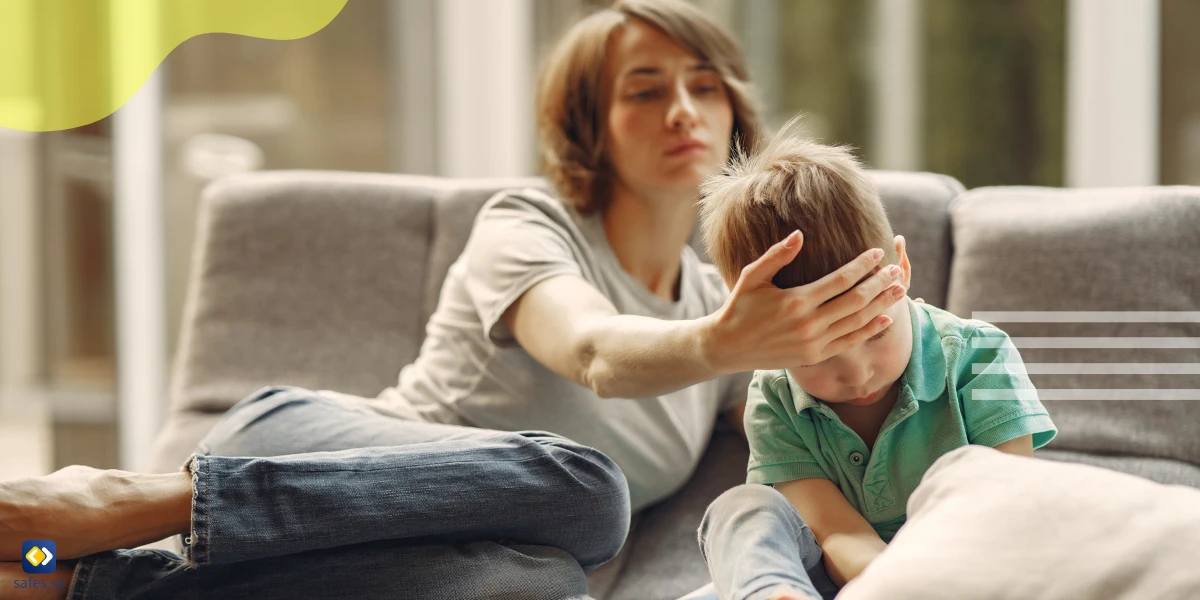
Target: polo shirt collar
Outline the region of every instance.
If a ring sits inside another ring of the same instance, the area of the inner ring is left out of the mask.
[[[901,379],[901,391],[900,398],[908,397],[921,401],[929,402],[938,399],[946,388],[946,360],[940,335],[926,310],[910,299],[906,299],[910,314],[913,344],[910,360]],[[819,408],[821,404],[818,400],[800,388],[791,375],[786,375],[788,390],[794,402],[797,413],[812,408]]]

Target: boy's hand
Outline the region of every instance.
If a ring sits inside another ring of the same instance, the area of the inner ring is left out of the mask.
[[[880,270],[868,279],[855,285],[877,265],[884,255],[881,249],[870,250],[820,280],[784,291],[771,283],[775,274],[797,256],[803,245],[802,234],[797,231],[772,247],[761,257],[744,268],[724,306],[706,321],[706,353],[714,370],[725,373],[764,369],[788,368],[819,363],[876,335],[891,323],[891,318],[880,314],[905,295],[904,286],[897,284],[902,270],[894,265]]]

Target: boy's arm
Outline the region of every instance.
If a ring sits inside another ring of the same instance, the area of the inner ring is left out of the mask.
[[[1006,333],[991,325],[983,322],[966,335],[963,342],[964,350],[954,367],[957,393],[962,410],[963,422],[969,443],[996,448],[1009,453],[1031,456],[1033,449],[1043,447],[1055,437],[1057,429],[1038,397],[1037,391],[1026,371],[1020,353]]]
[[[821,478],[810,478],[774,484],[775,488],[789,500],[814,534],[823,551],[826,569],[832,580],[840,587],[857,577],[886,548],[886,544],[870,524],[858,513],[832,481]]]
[[[994,446],[995,449],[1005,453],[1021,456],[1034,457],[1034,451],[1032,439],[1032,434],[1027,434]]]

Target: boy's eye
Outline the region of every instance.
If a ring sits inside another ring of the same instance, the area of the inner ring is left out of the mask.
[[[868,341],[877,341],[881,339],[890,331],[891,327],[889,327],[868,339]]]

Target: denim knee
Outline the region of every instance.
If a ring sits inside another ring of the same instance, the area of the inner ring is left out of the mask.
[[[247,427],[271,412],[289,404],[306,401],[317,394],[305,389],[292,386],[270,386],[259,389],[240,401],[230,408],[205,436],[199,444],[198,451],[204,454],[227,455],[236,447],[238,439]]]
[[[586,571],[590,571],[616,556],[623,545],[629,529],[631,514],[628,484],[622,472],[614,462],[600,451],[548,432],[529,431],[513,434],[536,446],[560,467],[562,476],[555,490],[558,500],[564,505],[586,508],[589,533],[585,551],[571,549]],[[565,525],[573,529],[579,529],[578,515],[565,515],[570,522]]]
[[[706,512],[705,518],[712,518],[724,515],[734,515],[750,511],[760,511],[765,510],[776,511],[795,512],[794,506],[779,492],[769,485],[753,484],[741,484],[724,492],[710,504]]]
[[[780,493],[771,486],[758,484],[742,484],[724,492],[707,507],[698,531],[698,536],[702,545],[707,533],[717,526],[744,520],[752,515],[763,512],[773,513],[786,520],[794,520],[798,526],[804,526],[803,520],[790,502]]]

